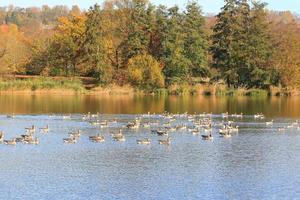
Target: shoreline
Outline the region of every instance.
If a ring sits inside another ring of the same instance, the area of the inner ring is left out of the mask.
[[[28,78],[24,79],[0,79],[0,95],[7,94],[48,94],[71,95],[85,94],[92,95],[158,95],[176,95],[174,96],[186,95],[221,96],[255,96],[259,97],[266,96],[300,96],[300,91],[292,88],[281,88],[272,86],[268,89],[259,89],[233,88],[229,88],[222,83],[208,83],[188,84],[186,83],[169,85],[167,88],[147,88],[149,89],[133,87],[129,84],[121,86],[115,84],[111,84],[104,86],[99,86],[96,81],[85,80],[81,77],[64,78],[60,77],[26,77]]]
[[[114,86],[112,87],[98,87],[90,90],[84,89],[79,90],[62,88],[51,88],[35,89],[33,90],[28,88],[20,89],[16,89],[12,88],[10,89],[0,90],[0,95],[67,95],[101,95],[112,96],[125,95],[129,96],[138,95],[145,96],[149,95],[154,96],[208,96],[231,97],[236,97],[240,96],[251,97],[266,97],[270,96],[285,97],[295,97],[300,96],[300,92],[293,90],[282,90],[275,92],[269,90],[253,89],[246,90],[244,89],[235,89],[217,90],[212,86],[200,89],[198,87],[198,90],[193,87],[184,90],[180,89],[168,88],[160,89],[151,91],[143,90],[127,86]]]

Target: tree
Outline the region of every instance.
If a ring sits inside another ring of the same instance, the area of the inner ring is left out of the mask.
[[[149,5],[147,0],[134,0],[130,3],[132,4],[130,9],[131,9],[130,17],[129,30],[127,38],[123,41],[122,47],[122,52],[124,59],[124,64],[126,65],[129,59],[137,55],[148,53],[148,49],[150,41],[149,26],[149,14],[151,17],[152,13],[152,7]]]
[[[59,24],[57,25],[52,45],[51,46],[50,51],[54,56],[55,62],[60,64],[65,69],[65,73],[68,74],[70,68],[75,76],[76,74],[78,65],[82,64],[85,60],[84,48],[85,30],[86,29],[85,25],[86,17],[83,15],[78,16],[72,14],[68,17],[63,17],[59,18]]]
[[[275,69],[278,73],[280,81],[280,85],[290,88],[299,89],[300,87],[300,58],[299,54],[300,50],[300,28],[295,20],[287,23],[280,21],[272,26],[273,37],[275,38],[275,50],[272,59]]]
[[[176,6],[169,9],[169,18],[167,22],[167,31],[166,36],[162,42],[162,47],[163,55],[162,59],[165,65],[164,72],[165,75],[168,80],[168,83],[171,83],[175,81],[180,80],[178,81],[185,80],[189,77],[189,72],[192,64],[190,60],[185,57],[184,41],[185,35],[183,29],[183,15],[179,12],[179,8]]]
[[[145,54],[141,55],[138,55],[130,59],[128,63],[128,71],[129,77],[132,83],[137,86],[147,89],[161,88],[164,87],[164,78],[161,70],[160,65],[152,56]]]
[[[233,49],[235,40],[234,35],[235,37],[235,32],[234,27],[237,22],[236,17],[237,19],[237,11],[236,7],[237,1],[235,0],[225,0],[225,4],[222,8],[220,13],[216,16],[217,20],[215,25],[213,28],[212,42],[211,51],[213,59],[213,66],[221,71],[221,77],[227,82],[228,86],[237,85],[238,83],[238,75],[236,67],[232,54]]]
[[[273,73],[272,72],[272,65],[271,60],[274,49],[273,48],[273,43],[269,23],[267,20],[267,14],[265,10],[266,3],[255,2],[254,0],[251,12],[250,25],[249,32],[248,41],[247,45],[249,49],[249,52],[247,58],[250,68],[249,71],[250,76],[249,77],[247,86],[250,87],[263,88],[270,85],[273,82],[272,77]]]
[[[190,74],[193,76],[207,76],[209,72],[208,63],[208,59],[207,61],[208,56],[207,52],[208,48],[208,41],[206,33],[204,32],[205,20],[203,16],[202,17],[202,12],[200,7],[194,0],[187,5],[186,10],[184,14],[184,29],[185,33],[184,44],[184,52],[185,56],[191,61],[191,65]]]
[[[225,0],[226,3],[217,17],[217,22],[213,30],[214,32],[212,38],[213,43],[212,46],[211,51],[213,55],[213,66],[221,70],[221,77],[223,77],[229,86],[238,87],[242,87],[253,88],[251,87],[262,88],[267,87],[271,82],[270,71],[267,66],[270,65],[270,60],[273,49],[266,15],[265,6],[267,4],[254,2],[253,1],[251,10],[247,0]]]
[[[8,27],[8,32],[4,32],[4,33],[0,31],[0,45],[1,43],[0,52],[0,73],[3,74],[8,74],[25,73],[25,71],[24,66],[29,62],[31,54],[30,53],[30,49],[27,41],[23,34],[19,32],[19,30],[17,26],[11,23]]]
[[[91,73],[99,79],[101,83],[110,83],[112,76],[112,70],[110,62],[107,55],[107,48],[105,44],[104,32],[103,19],[99,4],[98,6],[97,4],[93,5],[95,6],[90,8],[86,15],[87,17],[86,23],[85,40],[84,47],[86,55],[88,55],[87,59],[89,63],[92,67]]]

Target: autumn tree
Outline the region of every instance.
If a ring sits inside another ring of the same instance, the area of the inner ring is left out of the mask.
[[[68,75],[70,69],[75,76],[77,73],[78,67],[85,61],[84,46],[85,32],[86,28],[85,23],[86,19],[85,15],[75,15],[71,14],[71,15],[67,17],[63,17],[59,18],[59,23],[56,29],[53,41],[49,50],[52,55],[54,55],[53,59],[55,64],[56,63],[60,66],[65,69],[65,73]]]
[[[145,54],[141,55],[138,55],[130,59],[128,63],[128,72],[130,79],[131,82],[135,85],[145,89],[149,89],[160,88],[164,87],[164,79],[159,62],[156,61],[152,56]]]

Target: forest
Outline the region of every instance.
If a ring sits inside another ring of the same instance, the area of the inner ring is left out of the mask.
[[[96,4],[87,10],[81,10],[77,5],[70,8],[63,6],[49,6],[22,8],[11,6],[0,8],[0,76],[13,75],[36,75],[46,77],[92,77],[96,79],[99,85],[107,86],[113,84],[122,86],[128,84],[134,87],[149,90],[164,88],[178,84],[223,84],[231,88],[245,88],[266,89],[273,87],[300,89],[300,21],[297,15],[288,11],[273,11],[267,9],[267,4],[262,2],[242,0],[225,0],[220,12],[215,14],[205,14],[197,1],[189,1],[184,9],[177,6],[167,7],[163,5],[155,6],[147,0],[109,0],[100,5]]]

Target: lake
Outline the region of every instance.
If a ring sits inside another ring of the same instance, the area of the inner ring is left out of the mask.
[[[25,133],[25,128],[34,124],[37,128],[49,125],[50,131],[46,134],[36,130],[36,135],[40,141],[39,145],[18,144],[14,146],[0,145],[1,156],[0,161],[0,199],[58,199],[62,200],[95,199],[196,199],[300,199],[300,193],[300,129],[297,120],[300,116],[300,99],[279,97],[266,98],[232,97],[210,97],[198,96],[180,97],[172,96],[166,97],[144,96],[103,96],[81,95],[77,96],[35,95],[1,95],[0,100],[0,130],[4,131],[7,140]],[[212,133],[215,138],[211,141],[203,141],[200,135],[193,135],[186,130],[177,130],[170,133],[171,145],[159,145],[158,141],[167,137],[151,134],[151,129],[159,129],[169,122],[172,127],[183,125],[192,128],[194,123],[185,115],[176,115],[172,121],[159,113],[165,112],[198,114],[191,118],[199,120],[206,118],[198,113],[212,112]],[[232,120],[239,128],[239,132],[230,138],[219,137],[218,131],[220,122]],[[109,122],[107,128],[92,124],[83,117],[86,112],[101,113],[97,118],[101,124],[106,120]],[[79,129],[83,132],[76,144],[65,144],[62,139],[68,137],[68,133]],[[141,127],[137,129],[129,129],[125,126],[139,117],[143,125],[149,123],[150,127]],[[117,142],[112,139],[111,132],[117,132],[122,129],[126,142]],[[105,143],[90,142],[88,137],[99,133],[105,137]],[[223,119],[221,113],[227,111],[231,113],[245,113],[242,119],[231,117]],[[138,145],[136,139],[151,138],[151,145]],[[265,113],[266,119],[254,119],[253,115],[260,112]],[[6,114],[15,113],[15,118],[7,118]],[[272,126],[265,124],[274,119]],[[156,114],[142,115],[148,111]],[[278,130],[284,128],[283,132]]]
[[[122,95],[118,96],[74,95],[23,95],[0,95],[0,113],[7,114],[11,113],[22,114],[34,114],[57,113],[77,113],[98,112],[108,114],[140,114],[149,112],[154,113],[161,113],[165,111],[173,113],[198,113],[207,112],[220,113],[225,112],[236,113],[253,114],[261,112],[270,117],[281,117],[296,118],[300,117],[300,97],[294,97],[290,98],[286,97],[221,97],[196,95],[194,96],[146,96]]]

